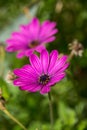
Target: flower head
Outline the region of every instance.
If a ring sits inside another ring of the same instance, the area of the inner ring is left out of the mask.
[[[10,83],[14,82],[12,81],[17,78],[16,75],[15,76],[13,72],[9,70],[5,78],[6,82]]]
[[[62,0],[58,0],[56,4],[55,11],[56,13],[60,13],[61,12],[63,8],[63,4]]]
[[[13,84],[17,86],[22,90],[27,90],[25,91],[33,92],[40,91],[41,94],[44,94],[49,92],[52,86],[64,78],[66,74],[65,75],[65,71],[69,65],[70,64],[66,62],[67,60],[67,56],[65,55],[60,58],[58,58],[58,54],[57,50],[54,50],[49,54],[47,50],[43,50],[40,54],[40,59],[37,55],[33,54],[30,57],[30,65],[26,65],[19,69],[15,69],[14,72],[14,73],[18,78],[13,81]]]
[[[51,22],[47,20],[45,21],[41,24],[40,24],[38,19],[37,18],[33,18],[33,20],[31,22],[26,25],[24,25],[20,26],[20,31],[18,32],[13,32],[11,38],[7,40],[7,46],[6,50],[9,52],[13,52],[18,51],[17,57],[20,58],[22,58],[24,56],[30,56],[33,52],[35,50],[39,52],[41,52],[44,47],[44,43],[45,44],[49,42],[53,42],[51,41],[55,40],[55,36],[52,36],[58,32],[59,31],[55,28],[56,24],[55,22]]]
[[[77,41],[79,40],[75,39],[74,39],[72,43],[69,43],[69,50],[71,50],[71,54],[76,56],[80,56],[81,57],[83,53],[83,51],[84,49],[82,44]]]

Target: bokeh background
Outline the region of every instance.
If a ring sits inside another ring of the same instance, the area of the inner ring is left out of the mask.
[[[27,23],[36,15],[42,23],[46,19],[57,22],[57,28],[59,29],[59,33],[56,36],[56,40],[48,45],[47,48],[50,52],[53,49],[57,49],[61,53],[70,55],[70,51],[68,48],[68,44],[71,43],[75,38],[83,45],[84,49],[83,55],[81,57],[75,56],[71,60],[69,69],[68,69],[66,78],[64,79],[53,87],[51,92],[52,94],[53,105],[54,119],[54,130],[87,130],[87,0],[0,0],[0,87],[2,88],[3,96],[6,101],[6,107],[11,114],[15,117],[22,123],[25,125],[28,130],[50,130],[49,106],[47,95],[41,95],[38,93],[28,93],[24,91],[20,91],[17,87],[15,87],[11,84],[7,83],[6,79],[6,75],[9,70],[13,70],[15,68],[20,68],[25,64],[29,62],[27,57],[20,60],[16,58],[16,53],[7,53],[5,50],[6,43],[6,39],[10,37],[11,32],[18,30],[19,25]],[[21,130],[21,128],[6,115],[0,110],[0,130]]]

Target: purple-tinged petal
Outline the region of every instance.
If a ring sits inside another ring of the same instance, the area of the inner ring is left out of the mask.
[[[66,62],[66,61],[68,57],[66,56],[61,57],[63,58],[58,59],[55,65],[49,72],[50,75],[54,75],[56,72],[60,70],[60,68],[62,68]]]
[[[47,20],[48,21],[43,22],[42,26],[41,24],[40,36],[42,36],[48,31],[50,32],[50,30],[52,30],[56,25],[56,23],[55,22],[51,22]],[[48,29],[48,30],[47,30],[47,29]]]
[[[48,50],[43,50],[41,53],[40,57],[42,68],[44,73],[46,74],[48,69],[49,63],[49,55],[47,51]]]
[[[17,74],[17,76],[22,78],[23,76],[23,78],[26,77],[31,77],[32,75],[32,78],[37,78],[38,76],[38,75],[34,69],[30,66],[26,65],[28,66],[25,66],[20,69],[16,69],[13,71],[16,76]]]
[[[49,83],[47,84],[51,86],[58,82],[62,80],[66,75],[65,73],[58,73],[53,76],[52,77]]]
[[[41,27],[45,27],[45,26],[50,24],[50,22],[51,21],[47,20],[43,22],[41,26]]]
[[[24,55],[25,57],[25,52],[23,51],[19,52],[18,51],[17,58],[21,59],[19,58],[22,58]]]
[[[6,49],[8,52],[12,52],[16,50],[15,49],[13,46],[7,46]]]
[[[29,74],[30,75],[34,77],[38,77],[38,75],[35,69],[30,65],[24,65],[22,68],[23,71],[27,71]]]
[[[51,31],[47,33],[47,31],[43,39],[45,40],[46,38],[50,37],[58,32],[58,29],[55,29]]]
[[[22,68],[23,71],[28,71],[26,72],[30,75],[28,76],[32,76],[32,77],[37,79],[38,77],[38,73],[35,68],[34,68],[30,65],[24,65]]]
[[[69,63],[67,63],[61,68],[60,69],[59,71],[58,69],[58,73],[64,72],[69,66]]]
[[[34,50],[32,49],[27,49],[25,52],[25,54],[28,58],[31,54],[32,56],[32,54]]]
[[[44,86],[43,86],[40,91],[40,94],[45,94],[49,92],[50,92],[50,86],[46,86],[48,85]]]
[[[34,54],[33,53],[30,57],[30,62],[32,66],[37,72],[39,74],[43,73],[42,72],[40,60],[41,59],[37,58],[39,57]]]
[[[58,32],[58,29],[49,30],[49,29],[45,31],[44,31],[43,35],[39,36],[40,41],[42,41],[43,38],[43,41],[46,40],[46,39],[51,37]],[[48,28],[49,28],[49,27],[48,26]]]
[[[54,67],[56,62],[58,58],[58,51],[57,50],[53,50],[50,54],[50,62],[49,60],[50,64],[49,62],[48,74],[50,70]]]
[[[32,80],[27,78],[27,79],[22,78],[24,79],[19,78],[17,80],[16,78],[13,82],[14,85],[17,86],[21,87],[24,86],[30,86],[32,83],[33,85],[36,84],[35,79],[32,78]]]
[[[27,25],[20,25],[20,28],[21,32],[25,32],[29,30],[28,29]]]
[[[12,46],[13,43],[17,43],[18,45],[18,41],[15,39],[10,39],[12,38],[6,40],[6,42],[10,45],[11,44]]]
[[[38,85],[36,84],[32,84],[28,86],[27,85],[20,87],[21,90],[25,90],[31,92],[35,92],[40,90],[42,88]]]
[[[11,45],[8,45],[6,48],[7,51],[9,52],[13,52],[24,49],[25,48],[20,45],[15,45],[17,44],[13,45],[15,44]]]
[[[53,36],[51,37],[41,41],[42,44],[45,43],[43,44],[54,41],[56,38],[57,37]]]
[[[39,33],[40,38],[42,38],[46,32],[48,27],[49,30],[50,22],[48,19],[47,21],[43,22],[40,29],[40,35]]]
[[[33,18],[33,19],[29,28],[29,30],[33,36],[34,40],[37,40],[38,38],[40,28],[40,24],[38,19],[37,18]]]
[[[47,30],[48,25],[49,27],[50,22],[51,21],[47,20],[43,22],[40,29],[40,35],[42,35],[45,30],[46,28]]]
[[[45,46],[41,45],[40,44],[37,48],[36,46],[36,51],[39,52],[43,52],[41,51],[45,50]]]
[[[14,39],[25,40],[23,41],[27,40],[28,36],[23,34],[20,32],[13,32],[12,34],[12,38]]]
[[[56,22],[50,22],[50,29],[52,29],[56,26]]]
[[[25,43],[22,41],[17,40],[19,39],[9,39],[7,40],[8,46],[13,46],[15,49],[16,51],[18,49],[19,50],[23,48],[24,50],[26,47],[26,43],[25,45],[26,41]]]
[[[27,41],[27,39],[22,37],[23,36],[18,36],[16,37],[11,37],[11,38],[6,40],[7,43],[12,44],[17,43],[17,44],[21,42],[24,43],[28,42]]]
[[[26,84],[19,78],[18,78],[14,80],[13,83],[15,86],[21,86]]]
[[[31,30],[30,32],[30,28],[31,24],[30,23],[27,27],[27,24],[25,28],[22,24],[20,27],[21,31],[20,34],[25,35],[23,36],[27,37],[27,40],[32,41],[34,39],[34,35],[33,37]],[[33,32],[33,34],[34,34],[34,33]]]

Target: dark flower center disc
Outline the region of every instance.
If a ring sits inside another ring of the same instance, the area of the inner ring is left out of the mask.
[[[41,76],[39,80],[40,83],[44,85],[48,83],[49,79],[50,79],[48,75],[45,74]]]
[[[38,41],[32,41],[29,45],[30,48],[34,48],[39,44]]]

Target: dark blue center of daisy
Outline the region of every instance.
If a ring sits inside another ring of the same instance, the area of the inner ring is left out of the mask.
[[[38,41],[31,41],[33,42],[29,43],[29,47],[32,48],[36,47],[39,43]]]
[[[41,78],[39,79],[40,83],[44,85],[48,83],[49,79],[50,79],[48,75],[45,74],[39,77]]]

